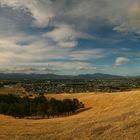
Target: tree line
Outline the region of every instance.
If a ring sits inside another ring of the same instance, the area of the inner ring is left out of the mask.
[[[34,98],[30,98],[29,96],[23,97],[18,96],[9,94],[10,95],[0,95],[0,114],[2,114],[16,117],[23,118],[29,116],[39,116],[43,117],[47,116],[48,118],[51,116],[55,116],[59,117],[61,115],[68,115],[73,113],[77,111],[78,109],[83,108],[84,108],[84,104],[77,99],[76,98],[72,99],[56,100],[58,99],[52,98],[48,99],[44,96],[42,95],[38,95],[38,96]]]

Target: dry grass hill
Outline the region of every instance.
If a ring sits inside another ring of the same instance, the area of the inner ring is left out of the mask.
[[[31,120],[27,119],[15,119],[11,117],[0,115],[0,140],[140,140],[140,90],[131,91],[120,93],[104,93],[106,94],[98,93],[88,93],[70,94],[48,95],[50,97],[54,97],[58,99],[69,98],[77,98],[84,103],[85,103],[86,107],[90,107],[90,109],[68,117],[65,117],[50,119]]]

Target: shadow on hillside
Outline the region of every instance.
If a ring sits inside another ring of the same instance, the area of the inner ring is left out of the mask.
[[[79,114],[79,113],[87,111],[91,109],[91,107],[87,107],[89,108],[82,108],[73,113],[68,113],[58,116],[49,116],[51,117],[43,116],[44,117],[40,116],[35,116],[25,117],[22,119],[30,119],[34,120],[45,119],[53,119],[58,118],[67,117]]]
[[[74,113],[71,115],[79,114],[79,113],[87,111],[91,109],[93,107],[90,107],[86,108],[82,108],[78,110]]]

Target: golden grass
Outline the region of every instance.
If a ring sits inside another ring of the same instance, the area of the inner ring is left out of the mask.
[[[68,94],[59,94],[47,95],[47,97],[53,97],[58,99],[71,98],[77,98],[84,103],[85,103],[86,107],[91,107],[91,109],[72,116],[59,118],[39,120],[16,119],[2,115],[0,115],[0,140],[140,140],[140,90],[131,91],[120,93],[90,93]]]
[[[1,87],[0,90],[0,94],[11,94],[22,95],[26,95],[26,92],[24,88],[20,86],[15,86],[11,87]]]

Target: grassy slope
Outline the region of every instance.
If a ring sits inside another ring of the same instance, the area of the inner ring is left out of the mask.
[[[72,98],[76,97],[77,98],[84,103],[87,107],[91,107],[91,109],[72,116],[52,119],[36,120],[16,119],[0,115],[0,140],[140,140],[140,90],[135,90],[137,91],[132,91],[120,93],[92,94],[93,93],[85,94],[67,94],[53,95],[49,95],[49,97],[53,97],[61,99],[66,98]]]

